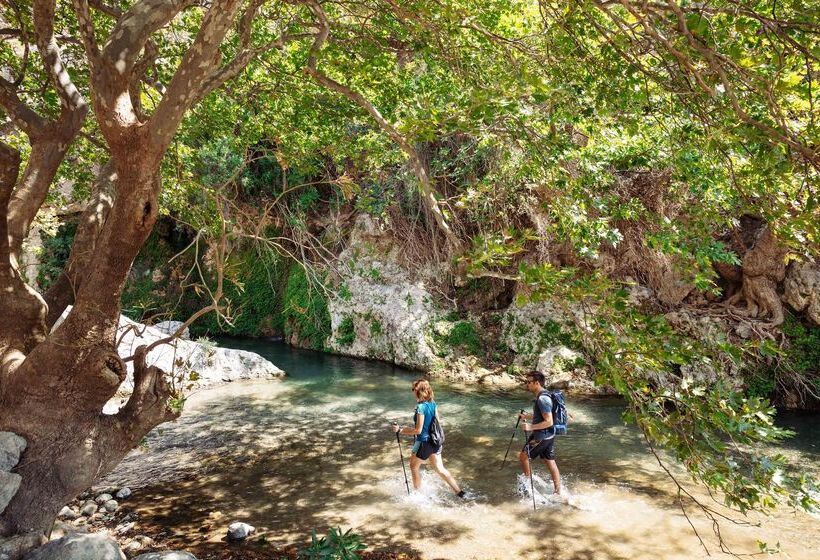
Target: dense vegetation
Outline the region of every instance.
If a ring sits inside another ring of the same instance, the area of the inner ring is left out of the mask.
[[[260,49],[241,74],[191,107],[161,162],[161,211],[177,234],[155,232],[144,247],[123,294],[122,311],[139,319],[185,318],[209,303],[220,310],[197,320],[195,331],[255,336],[279,334],[298,344],[324,350],[331,332],[327,297],[344,297],[337,261],[356,216],[365,213],[397,233],[409,267],[439,266],[438,290],[457,299],[497,281],[523,299],[564,301],[595,312],[569,330],[549,334],[582,346],[599,382],[616,388],[629,402],[629,419],[639,425],[651,446],[667,449],[696,480],[724,494],[726,504],[741,510],[766,509],[784,501],[806,508],[815,507],[812,482],[760,451],[787,434],[773,425],[770,396],[799,386],[806,400],[818,393],[818,329],[784,311],[777,292],[787,263],[818,258],[820,161],[816,116],[820,5],[814,1],[635,2],[511,0],[396,3],[389,1],[265,3],[290,38],[272,50]],[[70,147],[57,179],[73,186],[69,199],[85,202],[93,192],[94,172],[108,159],[106,136],[92,117]],[[156,107],[183,54],[178,36],[167,30],[154,34],[140,92],[145,111]],[[702,338],[668,323],[664,314],[679,309],[751,325],[753,336]],[[54,98],[37,94],[38,72],[24,72],[19,33],[0,52],[0,63],[21,77],[23,97],[45,112],[57,110]],[[465,312],[439,342],[472,354],[481,353],[481,337]],[[261,44],[271,39],[272,26],[254,19],[247,37],[240,27],[222,43],[222,57],[236,56],[248,39]],[[725,383],[704,383],[684,373],[692,368],[746,371],[746,394]],[[53,266],[67,259],[68,230],[47,243],[49,259],[39,286],[48,289]],[[641,307],[629,302],[629,287],[636,282],[652,289],[655,300]],[[68,37],[79,33],[70,9],[59,2],[58,23]],[[201,23],[201,15],[182,13],[172,25],[192,35]],[[19,7],[2,16],[30,33],[31,21]],[[28,154],[26,138],[12,127],[3,139]],[[340,326],[336,343],[351,344],[355,337],[352,320]],[[93,12],[98,31],[111,28],[111,13]],[[73,78],[87,89],[88,69],[78,62]],[[65,189],[51,189],[49,203],[64,203]],[[80,47],[68,41],[64,49],[81,61]]]

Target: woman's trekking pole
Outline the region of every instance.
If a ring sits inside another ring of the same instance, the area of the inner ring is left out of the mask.
[[[405,466],[403,458],[403,454],[400,441],[399,431],[396,431],[395,433],[400,455],[401,462],[406,486],[408,495],[410,495],[409,483],[408,480]]]
[[[518,428],[521,418],[520,414],[524,414],[524,409],[521,410],[519,415],[513,432],[500,469],[501,470],[504,468],[506,461]]]

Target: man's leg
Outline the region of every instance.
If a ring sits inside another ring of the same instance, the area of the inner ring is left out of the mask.
[[[545,459],[545,463],[549,471],[554,485],[554,489],[555,493],[560,494],[561,492],[561,488],[560,473],[555,460],[553,459]]]
[[[430,456],[431,463],[431,467],[457,494],[461,492],[461,490],[459,486],[447,469],[444,467],[442,457],[440,454],[434,454]]]
[[[519,454],[519,459],[521,466],[523,474],[529,478],[531,470],[530,462],[529,458],[526,452],[522,450]]]
[[[410,467],[414,489],[419,489],[421,485],[421,481],[420,468],[423,461],[414,454],[410,456]]]

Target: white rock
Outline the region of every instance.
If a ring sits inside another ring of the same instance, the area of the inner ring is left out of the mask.
[[[228,529],[228,539],[233,541],[246,539],[251,534],[255,531],[255,527],[243,522],[233,522]]]
[[[99,508],[98,504],[92,501],[87,501],[83,506],[80,511],[81,515],[87,516],[91,516],[95,514]]]
[[[121,499],[126,499],[131,496],[132,492],[128,487],[124,487],[116,492],[115,497],[118,499],[123,500]]]
[[[106,501],[103,505],[104,509],[109,512],[111,513],[115,512],[119,509],[119,505],[117,501],[113,499]]]
[[[2,513],[18,491],[22,478],[19,474],[0,471],[0,513]]]
[[[69,519],[69,520],[78,518],[80,514],[72,508],[68,506],[64,506],[58,514],[58,518]]]
[[[26,443],[25,439],[11,432],[0,432],[0,471],[9,471],[16,466],[22,453],[26,447]]]
[[[50,542],[36,549],[26,557],[26,560],[125,560],[125,556],[115,541],[105,535],[96,533],[88,534],[72,534]]]
[[[112,495],[108,493],[105,493],[98,495],[94,500],[96,503],[101,505],[113,499]]]
[[[161,344],[149,352],[146,364],[155,366],[168,373],[172,372],[178,386],[186,388],[199,388],[222,382],[228,382],[243,379],[265,378],[270,379],[285,376],[284,372],[269,361],[256,353],[201,344],[194,341],[177,339],[169,343]],[[168,336],[154,327],[139,324],[121,315],[117,336],[120,341],[118,352],[122,358],[131,357],[139,345],[149,345]],[[128,395],[133,389],[133,360],[127,364],[128,376],[119,389],[120,395]],[[107,414],[114,414],[126,401],[121,397],[110,400],[103,411]],[[55,326],[57,329],[73,308],[69,306]],[[176,367],[178,362],[182,363],[182,367]]]
[[[552,373],[560,373],[553,371],[557,369],[562,372],[573,368],[566,368],[566,364],[573,364],[579,360],[583,360],[583,356],[579,353],[564,346],[558,345],[551,346],[543,350],[539,355],[536,369],[548,376]]]
[[[155,552],[142,554],[132,559],[133,560],[197,560],[195,556],[188,552],[182,551],[167,551],[165,552]]]
[[[153,327],[168,335],[174,334],[184,323],[180,321],[163,321],[153,325]],[[180,338],[184,340],[190,340],[190,330],[186,327],[182,334]]]

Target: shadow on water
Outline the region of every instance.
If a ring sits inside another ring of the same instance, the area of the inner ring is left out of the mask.
[[[475,499],[462,504],[437,477],[425,471],[422,491],[407,498],[395,439],[387,428],[390,419],[410,424],[415,403],[409,388],[415,374],[387,365],[291,349],[285,345],[231,340],[222,344],[258,351],[290,374],[285,381],[233,384],[193,394],[181,419],[149,434],[147,451],[131,453],[103,484],[129,486],[136,491],[128,506],[139,511],[142,523],[161,531],[167,545],[191,548],[223,541],[227,525],[238,519],[252,524],[265,539],[277,545],[303,543],[313,527],[322,533],[332,526],[353,527],[373,549],[388,549],[426,558],[552,558],[555,554],[542,552],[549,543],[560,547],[563,558],[686,557],[697,544],[678,512],[672,485],[665,479],[634,430],[621,422],[622,402],[616,399],[571,400],[569,404],[575,417],[570,434],[557,441],[558,461],[567,486],[580,505],[574,508],[554,506],[534,512],[516,492],[517,454],[524,440],[517,435],[505,469],[499,469],[519,408],[530,408],[530,397],[522,391],[496,392],[434,382],[447,437],[444,455],[446,466]],[[405,463],[409,461],[410,440],[402,440]],[[658,541],[658,534],[676,535]],[[543,464],[535,471],[544,474]]]

